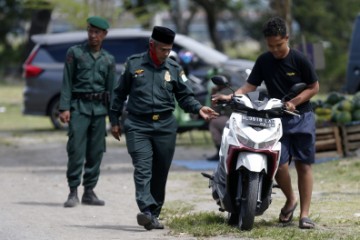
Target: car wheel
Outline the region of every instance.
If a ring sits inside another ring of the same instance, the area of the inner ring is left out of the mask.
[[[55,128],[60,130],[64,130],[68,128],[68,124],[67,123],[63,123],[60,121],[59,114],[59,103],[60,99],[59,97],[55,97],[51,102],[49,106],[49,111],[48,109],[49,115],[51,122]]]

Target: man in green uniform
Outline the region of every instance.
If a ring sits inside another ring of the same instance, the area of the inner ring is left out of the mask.
[[[84,169],[83,181],[84,191],[81,202],[88,205],[96,205],[101,206],[105,204],[102,200],[98,199],[93,190],[97,183],[100,172],[100,166],[105,148],[106,124],[106,116],[108,112],[109,102],[109,93],[112,92],[115,79],[115,61],[113,56],[101,48],[102,42],[106,36],[109,25],[107,21],[100,17],[95,16],[87,19],[88,42],[69,48],[66,57],[59,110],[61,122],[69,123],[67,150],[68,156],[67,177],[70,193],[63,207],[75,207],[79,202],[77,192],[77,188],[81,183],[82,170]]]
[[[210,108],[202,105],[195,99],[189,83],[180,65],[168,57],[173,45],[175,33],[166,27],[155,26],[149,41],[149,51],[129,57],[120,79],[119,84],[115,89],[111,103],[110,118],[113,136],[120,141],[121,131],[119,118],[122,112],[124,104],[128,96],[127,108],[128,114],[123,127],[126,136],[127,148],[134,166],[134,177],[136,192],[136,201],[141,212],[137,216],[137,222],[147,230],[156,229],[163,229],[164,227],[158,220],[165,198],[165,188],[168,174],[175,148],[177,123],[173,113],[175,106],[175,97],[178,102],[179,106],[187,112],[199,113],[206,121],[216,117],[217,113]]]

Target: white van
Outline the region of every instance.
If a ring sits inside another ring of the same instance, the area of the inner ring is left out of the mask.
[[[355,20],[354,24],[353,29],[352,37],[349,50],[349,59],[347,68],[346,79],[346,92],[350,94],[353,94],[360,90],[360,13]]]

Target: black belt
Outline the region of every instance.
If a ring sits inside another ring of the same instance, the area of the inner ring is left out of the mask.
[[[72,99],[92,100],[96,100],[101,101],[107,99],[107,94],[106,92],[96,93],[87,93],[77,92],[73,92],[72,95]]]
[[[173,115],[172,111],[167,111],[165,112],[158,113],[140,114],[135,114],[130,112],[128,113],[129,117],[134,117],[139,118],[143,120],[152,121],[157,121],[167,119]]]

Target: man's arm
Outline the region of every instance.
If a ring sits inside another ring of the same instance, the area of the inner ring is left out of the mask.
[[[127,97],[130,91],[131,85],[131,74],[129,70],[130,61],[128,59],[125,64],[124,69],[117,84],[117,86],[114,86],[112,91],[111,98],[109,117],[111,125],[111,132],[114,138],[120,141],[120,138],[122,134],[120,125],[120,121],[119,119],[122,113],[123,107]]]
[[[257,86],[251,84],[247,82],[246,82],[244,86],[243,86],[237,90],[235,91],[235,95],[245,94],[249,92],[255,91],[257,87]]]
[[[71,47],[67,52],[66,57],[66,61],[64,67],[63,73],[63,77],[61,91],[61,95],[60,100],[59,109],[64,111],[70,109],[71,96],[72,92],[72,84],[74,75],[75,57]]]
[[[66,61],[65,63],[63,73],[64,71],[63,77],[60,100],[59,109],[60,113],[59,117],[62,123],[67,123],[70,121],[71,114],[69,109],[70,109],[71,96],[72,92],[72,82],[74,74],[74,67],[75,63],[74,54],[72,50],[73,49],[68,49],[66,56]]]
[[[245,94],[249,92],[255,91],[257,87],[257,86],[251,84],[247,82],[246,81],[245,85],[235,91],[235,95]],[[225,101],[230,101],[233,94],[226,95],[220,94],[216,94],[212,96],[212,102],[215,103],[220,100]]]
[[[319,92],[319,83],[318,81],[314,83],[307,86],[308,87],[295,97],[289,101],[285,103],[288,110],[290,111],[294,111],[296,108],[296,106],[300,105],[300,104],[310,100],[311,98]]]

